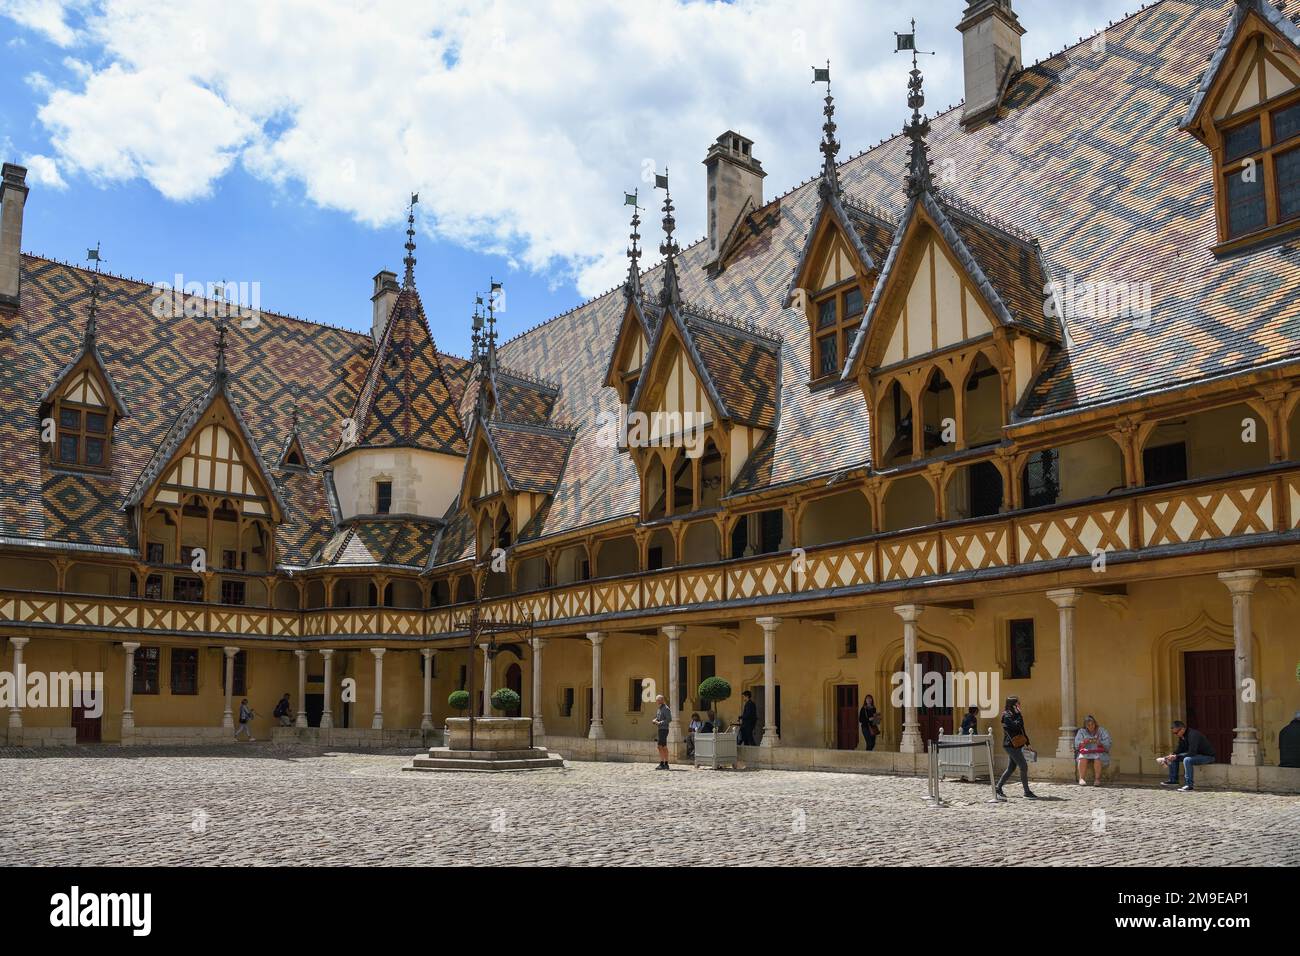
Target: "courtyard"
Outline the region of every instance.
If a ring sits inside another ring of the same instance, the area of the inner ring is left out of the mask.
[[[564,770],[501,774],[403,772],[413,752],[353,753],[256,743],[232,748],[71,748],[55,751],[0,749],[4,799],[0,809],[0,865],[695,865],[705,860],[722,865],[1002,865],[1300,865],[1300,797],[1204,790],[1187,795],[1156,788],[1117,786],[1098,789],[1037,783],[1038,802],[1023,800],[1015,783],[1008,785],[1009,803],[990,805],[988,786],[945,782],[943,810],[926,807],[924,778],[759,770],[713,771],[676,766],[666,774],[647,764],[570,762]]]

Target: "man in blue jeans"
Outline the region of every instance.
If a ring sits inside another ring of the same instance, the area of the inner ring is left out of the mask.
[[[1167,787],[1177,787],[1180,764],[1185,770],[1185,785],[1179,788],[1180,792],[1192,792],[1194,788],[1194,766],[1214,762],[1215,756],[1213,748],[1206,737],[1197,730],[1189,728],[1181,721],[1173,721],[1172,731],[1179,740],[1178,748],[1174,754],[1159,758],[1159,762],[1169,767],[1169,780],[1160,782]]]

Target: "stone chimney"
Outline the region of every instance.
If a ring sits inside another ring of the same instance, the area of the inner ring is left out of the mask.
[[[753,141],[733,131],[727,131],[711,146],[704,162],[707,172],[707,220],[709,251],[708,265],[716,266],[723,251],[722,244],[749,200],[753,199],[753,209],[763,205],[762,182],[766,174],[752,153]]]
[[[381,271],[374,276],[374,292],[372,296],[372,336],[377,345],[383,335],[394,305],[401,290],[394,272],[388,271]]]
[[[0,305],[17,307],[19,302],[21,267],[21,247],[24,205],[29,190],[25,183],[26,168],[5,162],[2,169],[0,183]]]
[[[957,27],[963,36],[965,101],[961,122],[968,127],[996,116],[1009,75],[1021,68],[1021,37],[1025,32],[1012,8],[1012,0],[970,0]]]

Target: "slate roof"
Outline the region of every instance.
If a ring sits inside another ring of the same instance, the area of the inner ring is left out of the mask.
[[[1008,85],[997,121],[965,131],[958,107],[932,118],[928,141],[935,168],[952,169],[950,220],[1010,313],[1028,322],[1036,268],[1054,280],[1152,282],[1150,325],[1069,318],[1018,411],[1023,418],[1066,413],[1274,363],[1300,361],[1300,248],[1294,240],[1218,259],[1209,250],[1217,239],[1212,165],[1207,149],[1179,127],[1237,6],[1225,0],[1161,0],[1107,29],[1105,52],[1094,52],[1089,39],[1021,72]],[[174,411],[203,389],[210,371],[212,319],[153,320],[149,285],[103,276],[98,343],[106,367],[133,414],[116,427],[113,472],[105,477],[51,470],[42,463],[33,437],[38,396],[76,352],[89,294],[89,272],[24,255],[21,308],[0,318],[0,535],[116,546],[133,543],[121,501],[167,430]],[[770,431],[732,487],[735,495],[869,465],[869,426],[862,394],[849,383],[810,391],[806,316],[784,304],[820,204],[819,176],[753,211],[719,273],[709,274],[707,244],[699,241],[676,256],[682,299],[703,316],[722,315],[773,337],[771,395],[722,395],[727,377],[715,353],[704,363],[721,401],[770,418]],[[572,423],[576,431],[552,496],[529,531],[550,536],[637,513],[639,489],[631,457],[596,441],[602,414],[616,411],[617,394],[602,384],[626,302],[621,286],[500,346],[500,365],[542,376],[556,386],[545,422]],[[367,336],[265,313],[258,329],[240,330],[230,340],[231,392],[264,459],[275,461],[297,401],[305,449],[313,461],[325,461],[337,444],[339,422],[356,407],[381,410],[366,381],[375,353]],[[857,209],[904,210],[908,143],[901,134],[840,164],[837,171],[847,216]],[[284,554],[309,553],[329,515],[329,491],[319,474],[275,474],[292,520],[276,537]],[[468,364],[437,353],[421,343],[426,369],[438,365],[450,410],[474,406]],[[453,510],[432,545],[436,564],[468,555],[474,537],[463,512]],[[412,425],[384,411],[385,440],[417,433],[429,416]],[[878,222],[860,241],[880,261],[887,230]],[[961,222],[967,204],[989,223],[1005,223],[1004,236]],[[458,447],[452,416],[441,414],[437,441]],[[662,266],[641,275],[646,290],[662,286]],[[685,319],[693,341],[708,324]],[[818,159],[809,135],[809,166]]]
[[[552,494],[561,477],[573,442],[574,433],[569,430],[495,419],[488,422],[487,437],[510,491]]]
[[[332,566],[336,567],[382,565],[422,569],[426,566],[442,522],[411,518],[376,518],[372,517],[351,522],[334,533],[311,562],[312,566]]]
[[[453,389],[449,385],[418,294],[413,285],[404,288],[397,296],[388,322],[376,349],[367,378],[352,415],[356,425],[356,445],[363,447],[414,447],[447,454],[464,456],[468,451]]]

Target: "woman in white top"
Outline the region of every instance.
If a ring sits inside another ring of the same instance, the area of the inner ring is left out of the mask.
[[[1091,763],[1093,770],[1094,785],[1101,785],[1101,780],[1103,767],[1108,766],[1110,759],[1109,755],[1112,743],[1111,736],[1105,728],[1100,726],[1092,715],[1088,715],[1085,719],[1083,727],[1079,728],[1075,736],[1074,747],[1077,759],[1079,785],[1086,785],[1087,767]]]

